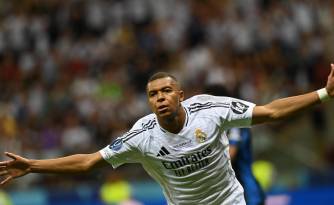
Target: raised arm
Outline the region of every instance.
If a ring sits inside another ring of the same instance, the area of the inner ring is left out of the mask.
[[[272,101],[272,102],[262,106],[256,106],[253,111],[252,124],[257,124],[283,119],[295,114],[323,101],[327,100],[334,97],[334,64],[331,64],[331,71],[328,77],[326,87],[320,90],[301,95],[290,97],[280,99]]]
[[[94,153],[90,154],[80,154],[72,155],[64,157],[52,159],[38,160],[28,159],[15,154],[6,152],[5,154],[13,160],[11,160],[0,162],[0,175],[2,179],[0,181],[0,185],[3,185],[15,178],[23,176],[30,173],[79,173],[86,172],[94,168],[104,166],[108,163],[104,160],[99,152]]]

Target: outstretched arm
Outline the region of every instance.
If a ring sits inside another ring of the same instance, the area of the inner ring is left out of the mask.
[[[40,160],[27,159],[18,155],[11,153],[6,152],[5,154],[13,160],[0,162],[0,176],[4,178],[0,181],[0,185],[3,185],[15,178],[23,176],[29,173],[79,173],[88,171],[96,167],[100,167],[108,164],[102,157],[99,152],[94,153],[90,154],[78,154],[60,158]]]
[[[328,77],[327,83],[325,88],[320,91],[320,94],[316,91],[301,95],[285,98],[280,99],[272,101],[272,102],[262,106],[256,106],[253,111],[252,124],[258,124],[282,119],[304,110],[314,105],[319,103],[326,98],[334,98],[334,64],[331,64],[331,71]],[[327,95],[326,93],[327,90]]]

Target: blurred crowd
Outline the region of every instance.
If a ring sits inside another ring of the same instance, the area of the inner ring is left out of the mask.
[[[153,72],[164,71],[173,73],[182,83],[187,96],[200,93],[205,85],[216,83],[224,85],[242,99],[261,104],[276,98],[297,94],[323,87],[329,74],[330,62],[334,60],[334,2],[330,0],[142,0],[24,0],[0,0],[0,151],[11,151],[32,158],[48,158],[74,153],[86,153],[96,151],[107,145],[115,138],[129,129],[138,118],[150,112],[146,101],[145,86],[148,78]],[[309,115],[316,132],[326,136],[333,135],[333,130],[328,129],[328,113],[321,108],[315,108]],[[330,153],[331,143],[323,143],[314,152],[323,156],[326,166],[334,164],[334,152]],[[23,180],[25,185],[58,183],[60,182],[41,175]],[[279,128],[271,127],[267,134],[274,137]],[[325,140],[326,137],[320,139],[310,138],[311,142]],[[286,148],[293,146],[286,142]],[[135,178],[139,178],[143,175],[139,174]]]

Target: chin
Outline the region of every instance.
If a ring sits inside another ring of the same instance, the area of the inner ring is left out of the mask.
[[[165,112],[163,113],[157,113],[157,117],[158,116],[161,118],[168,118],[172,115],[171,114],[170,112]]]
[[[175,118],[175,114],[174,116],[173,113],[169,112],[164,112],[166,113],[159,113],[158,116],[160,119],[167,120],[171,120]]]

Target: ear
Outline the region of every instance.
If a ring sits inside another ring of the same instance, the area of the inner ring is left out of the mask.
[[[181,103],[184,99],[184,94],[183,90],[179,90],[179,94],[180,96],[179,100]]]

